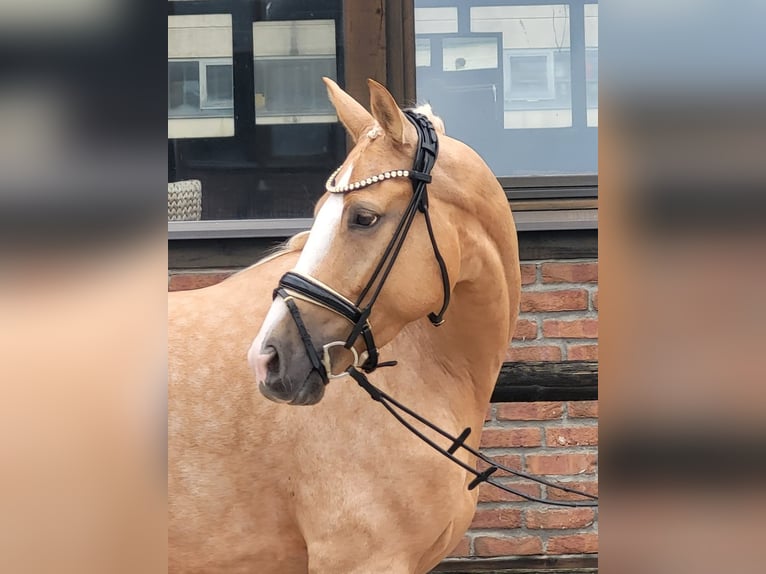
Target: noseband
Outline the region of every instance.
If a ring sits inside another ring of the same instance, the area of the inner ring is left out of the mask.
[[[443,303],[440,311],[427,315],[434,326],[440,326],[444,321],[444,316],[450,300],[450,284],[446,265],[436,243],[430,216],[427,191],[427,185],[432,179],[430,174],[438,155],[438,140],[435,129],[429,119],[423,115],[408,110],[403,113],[414,126],[418,134],[418,145],[412,169],[388,171],[351,184],[340,186],[335,185],[336,170],[327,181],[326,190],[332,193],[345,193],[356,190],[390,179],[405,177],[412,181],[413,193],[411,199],[371,277],[354,303],[335,290],[309,275],[290,271],[283,275],[273,295],[282,297],[296,325],[312,366],[320,375],[326,385],[331,378],[346,376],[348,372],[334,373],[331,366],[330,349],[341,346],[351,351],[354,357],[353,368],[359,368],[369,373],[381,366],[369,319],[373,307],[394,265],[417,213],[423,213],[436,261],[441,274],[443,290]],[[351,330],[346,340],[332,342],[323,346],[321,358],[313,343],[294,299],[302,300],[322,307],[343,317],[351,323]],[[366,350],[360,354],[353,347],[360,336],[363,340]]]

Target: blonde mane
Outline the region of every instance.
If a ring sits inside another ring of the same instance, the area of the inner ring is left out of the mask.
[[[253,264],[239,271],[237,274],[269,262],[281,256],[302,250],[308,238],[309,230],[298,233],[291,237],[281,244],[271,248],[267,254]]]
[[[423,115],[427,117],[431,122],[438,133],[446,135],[446,131],[444,122],[441,117],[434,114],[432,109],[430,105],[426,103],[411,109],[415,112]]]

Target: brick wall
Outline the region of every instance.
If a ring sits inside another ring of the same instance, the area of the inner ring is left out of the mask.
[[[571,261],[531,261],[522,263],[522,296],[520,304],[520,313],[513,342],[506,357],[508,361],[536,361],[597,360],[598,312],[598,263],[594,260],[575,260]]]
[[[598,403],[594,401],[579,402],[491,404],[488,410],[482,441],[482,450],[506,465],[597,494]],[[522,261],[522,294],[519,319],[513,341],[507,353],[506,361],[598,360],[598,263],[594,260],[545,261]],[[478,508],[471,528],[452,553],[453,557],[479,556],[548,555],[588,554],[598,552],[597,512],[589,508],[557,508],[529,502],[485,485],[480,486]],[[234,271],[225,269],[190,272],[171,270],[169,277],[169,290],[200,288],[219,282]],[[530,482],[503,475],[499,471],[494,476],[528,494],[559,499],[572,496]]]

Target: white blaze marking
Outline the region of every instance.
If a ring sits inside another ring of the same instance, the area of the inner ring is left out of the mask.
[[[332,193],[325,202],[319,212],[312,226],[308,240],[295,267],[296,272],[311,275],[319,265],[327,252],[336,234],[341,219],[343,208],[343,194]],[[349,183],[354,164],[350,164],[336,180],[336,186],[342,186]]]
[[[263,343],[269,336],[274,325],[281,321],[287,312],[287,308],[281,297],[277,297],[273,302],[267,314],[257,335],[252,343],[248,353],[248,361],[252,369],[255,370],[255,360],[261,353]]]
[[[343,208],[343,194],[330,194],[320,210],[312,226],[310,234],[295,268],[298,272],[310,275],[319,265],[327,252],[336,234],[341,219]],[[275,324],[279,323],[287,313],[287,308],[281,298],[277,297],[272,304],[265,318],[261,327],[248,352],[248,357],[251,367],[253,367],[255,357],[260,354],[263,342],[268,338]],[[345,185],[349,182],[353,168],[353,163],[336,180],[337,185]]]

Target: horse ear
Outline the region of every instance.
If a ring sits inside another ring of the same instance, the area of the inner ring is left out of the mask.
[[[372,79],[368,79],[368,85],[370,90],[371,108],[372,114],[386,134],[390,136],[395,143],[404,144],[411,139],[409,131],[412,127],[410,123],[396,103],[393,97],[384,86]]]
[[[323,80],[326,85],[329,98],[334,107],[339,118],[355,143],[364,131],[369,129],[374,122],[373,118],[367,110],[333,81],[329,78],[323,76]]]

